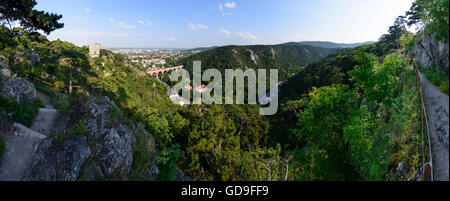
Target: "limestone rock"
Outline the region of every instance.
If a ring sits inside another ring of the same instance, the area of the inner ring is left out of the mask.
[[[125,175],[130,172],[133,159],[133,151],[132,147],[135,142],[134,137],[130,130],[124,125],[120,125],[116,128],[102,128],[100,132],[104,135],[102,142],[99,147],[95,155],[95,159],[98,163],[103,174],[107,176],[113,176],[117,174],[121,174]]]
[[[175,181],[194,181],[192,178],[185,176],[181,170],[177,170],[176,176],[175,177]]]
[[[33,84],[24,79],[20,78],[13,78],[8,80],[3,83],[2,91],[1,92],[2,96],[12,99],[17,100],[15,101],[19,102],[25,99],[34,99],[36,96],[36,90]]]
[[[148,181],[156,181],[157,178],[160,173],[160,170],[157,165],[155,160],[154,159],[151,163],[151,164],[148,171]]]
[[[33,156],[30,172],[23,180],[40,181],[74,181],[78,179],[80,175],[80,171],[82,166],[91,153],[91,151],[86,141],[86,136],[74,136],[66,141],[62,146],[52,146],[52,140],[48,138],[42,141],[37,148],[36,152]]]
[[[424,31],[422,39],[416,42],[413,48],[409,53],[410,57],[415,57],[418,63],[423,67],[427,67],[431,66],[435,64],[441,68],[441,69],[448,68],[449,64],[449,44],[443,41],[439,41],[439,42],[434,39],[434,34],[431,34]]]
[[[125,175],[130,172],[133,159],[133,148],[136,142],[136,140],[131,129],[127,126],[119,122],[115,119],[111,118],[111,111],[113,110],[120,111],[115,103],[110,100],[106,97],[101,97],[89,106],[85,119],[87,119],[87,126],[86,135],[89,140],[100,142],[97,146],[98,147],[93,160],[96,161],[102,172],[102,175],[108,177],[120,175]]]
[[[0,76],[1,80],[6,80],[10,78],[11,78],[12,74],[13,74],[10,69],[6,68],[2,68],[4,69],[0,69]],[[1,66],[1,60],[0,62],[0,68]]]
[[[20,181],[28,170],[30,161],[33,161],[32,158],[36,150],[36,146],[43,140],[47,137],[30,129],[19,123],[14,123],[10,129],[0,131],[0,137],[5,143],[6,147],[6,151],[0,160],[0,181]]]
[[[0,68],[7,68],[8,66],[8,61],[7,60],[3,60],[0,56]]]
[[[65,164],[64,164],[62,180],[65,181],[74,181],[78,178],[81,168],[85,161],[90,155],[91,151],[86,141],[86,136],[76,136],[71,138],[65,142],[64,150],[66,155],[65,158]]]
[[[146,142],[145,146],[152,152],[154,152],[155,146],[153,136],[145,132],[144,128],[137,126],[133,129],[120,122],[116,116],[111,114],[113,112],[119,116],[121,112],[115,103],[106,97],[93,99],[85,106],[81,104],[68,116],[76,116],[77,119],[64,120],[61,124],[66,129],[71,126],[67,122],[79,122],[79,118],[85,120],[86,131],[82,135],[74,134],[60,146],[56,146],[52,145],[51,137],[43,141],[37,146],[37,151],[33,156],[30,172],[24,180],[53,181],[65,181],[82,180],[86,181],[110,179],[117,179],[130,174],[132,165],[134,150],[136,142],[136,135],[140,136]],[[154,161],[148,169],[148,180],[155,180],[160,171]],[[61,129],[54,128],[53,131]]]
[[[40,61],[40,56],[37,52],[30,50],[26,50],[20,53],[17,53],[14,58],[14,63],[16,64],[23,63],[27,63],[31,66],[33,66],[38,62]]]

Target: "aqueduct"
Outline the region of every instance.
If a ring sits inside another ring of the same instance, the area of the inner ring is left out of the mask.
[[[147,70],[147,74],[149,74],[154,77],[159,78],[159,73],[171,73],[169,72],[179,70],[183,68],[183,65],[179,65],[181,66],[178,66],[167,68],[156,67],[150,68]]]

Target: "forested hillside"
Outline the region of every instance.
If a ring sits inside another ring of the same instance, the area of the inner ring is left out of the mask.
[[[413,66],[420,66],[415,59],[408,56],[411,49],[423,35],[423,31],[419,31],[415,34],[407,32],[406,26],[423,23],[421,28],[435,35],[437,41],[448,41],[448,0],[441,1],[416,1],[404,16],[399,16],[386,34],[376,43],[338,51],[322,60],[309,65],[301,72],[288,80],[287,84],[282,86],[280,97],[282,101],[281,110],[271,118],[271,142],[277,142],[283,145],[282,152],[291,153],[298,163],[300,172],[296,175],[303,180],[315,179],[324,180],[418,180],[422,179],[421,165],[425,163],[429,153],[420,153],[420,147],[424,146],[419,139],[420,133],[419,106],[417,80],[414,75]],[[424,69],[434,77],[448,77],[448,69],[446,76],[444,70],[428,67]],[[449,68],[441,66],[442,69]]]
[[[339,48],[348,48],[360,46],[374,43],[373,41],[369,42],[357,43],[336,43],[324,41],[303,41],[301,42],[294,42],[284,43],[287,45],[300,45],[298,44],[305,45],[309,45],[319,47],[334,49]]]
[[[305,66],[311,63],[319,60],[336,50],[305,45],[253,45],[251,46],[226,46],[216,48],[195,54],[180,60],[179,63],[186,66],[185,67],[188,71],[192,73],[192,61],[202,61],[202,69],[215,68],[223,73],[225,69],[279,69],[279,80],[285,79],[300,71]]]

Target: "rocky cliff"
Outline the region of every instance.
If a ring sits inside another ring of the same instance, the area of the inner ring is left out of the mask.
[[[417,61],[422,67],[426,67],[433,66],[434,64],[441,68],[441,69],[448,68],[449,64],[449,44],[444,41],[436,41],[433,34],[428,33],[424,31],[422,38],[416,42],[413,48],[409,53],[410,57],[415,57]]]
[[[44,140],[38,145],[30,165],[31,172],[25,176],[24,180],[52,180],[71,181],[79,179],[82,174],[88,180],[104,179],[118,177],[122,175],[126,175],[130,172],[133,159],[133,148],[136,140],[130,128],[117,120],[111,117],[110,112],[114,108],[118,109],[114,102],[113,102],[106,97],[102,97],[95,100],[85,108],[79,108],[82,116],[80,118],[85,120],[86,124],[85,132],[78,134],[74,134],[67,139],[62,145],[53,146],[51,138]]]

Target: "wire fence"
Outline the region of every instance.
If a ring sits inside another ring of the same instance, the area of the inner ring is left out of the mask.
[[[428,121],[427,112],[424,102],[422,88],[422,76],[416,66],[414,65],[413,69],[414,68],[416,75],[416,83],[418,88],[418,92],[420,108],[420,114],[422,145],[422,179],[425,181],[433,181],[433,174],[432,161],[433,161],[432,157],[431,144]]]

